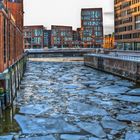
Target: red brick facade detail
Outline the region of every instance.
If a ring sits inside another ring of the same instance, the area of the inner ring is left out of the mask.
[[[44,48],[44,32],[43,34],[45,27],[42,25],[37,25],[33,26],[24,26],[24,48],[26,49],[30,49],[32,48],[37,49]]]
[[[0,73],[4,71],[7,68],[15,62],[22,56],[23,50],[23,8],[23,3],[9,2],[8,1],[5,5],[7,4],[7,6],[5,6],[5,8],[0,9]],[[13,11],[16,9],[17,10],[17,14]],[[22,12],[22,14],[18,14],[20,13],[21,10]],[[7,8],[9,10],[4,10]]]

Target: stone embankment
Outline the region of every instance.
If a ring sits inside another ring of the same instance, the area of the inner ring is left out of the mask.
[[[138,56],[131,55],[127,55],[123,53],[124,54],[113,53],[115,54],[88,54],[84,56],[84,62],[86,66],[89,66],[94,68],[100,70],[123,77],[136,82],[140,83],[140,55]]]
[[[21,81],[26,68],[27,56],[27,54],[24,54],[23,57],[18,60],[15,64],[11,66],[2,73],[0,73],[0,88],[3,89],[0,94],[0,116],[2,115],[2,111],[6,109],[7,107],[12,105],[15,98],[16,98],[18,87],[19,89],[20,83]]]

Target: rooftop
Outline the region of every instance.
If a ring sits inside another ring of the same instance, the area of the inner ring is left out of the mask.
[[[92,10],[90,11],[97,10],[102,10],[102,8],[84,8],[80,9],[83,11],[84,10]]]

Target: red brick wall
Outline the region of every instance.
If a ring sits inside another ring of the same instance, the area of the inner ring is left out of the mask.
[[[15,59],[20,57],[20,56],[23,52],[23,2],[19,3],[13,2],[8,2],[7,5],[8,8],[12,14],[14,16],[16,25],[15,30],[16,37],[15,41],[16,39],[15,46],[16,46],[15,50],[16,52]]]
[[[10,11],[14,17],[15,18],[17,27],[22,31],[23,31],[23,3],[9,2],[7,2],[7,6]]]
[[[11,17],[4,12],[5,11],[0,11],[0,73],[2,72],[16,61],[22,56],[23,50],[23,34],[22,30],[19,29],[16,25],[12,19],[9,18]],[[6,40],[5,42],[6,54],[6,60],[4,63],[4,18],[6,21],[6,38],[5,36]]]
[[[36,36],[37,37],[41,38],[41,43],[40,44],[36,44],[32,43],[30,45],[32,49],[34,46],[38,46],[38,48],[44,48],[44,33],[41,35],[37,36],[34,34],[34,30],[38,30],[39,29],[43,31],[44,31],[44,26],[42,25],[36,25],[32,26],[24,26],[24,33],[27,32],[31,32],[31,37],[33,40]],[[27,41],[25,40],[29,37],[25,36],[24,37],[25,42]],[[24,48],[29,49],[31,48],[26,48],[24,45]],[[24,43],[25,45],[27,44],[25,43]]]
[[[1,73],[4,69],[4,64],[3,61],[4,63],[3,58],[3,15],[0,11],[0,71]]]

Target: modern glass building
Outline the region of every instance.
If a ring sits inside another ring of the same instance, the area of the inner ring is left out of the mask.
[[[81,12],[81,22],[82,38],[82,42],[84,47],[102,47],[103,43],[103,21],[102,8],[89,8],[87,9],[82,9]]]

